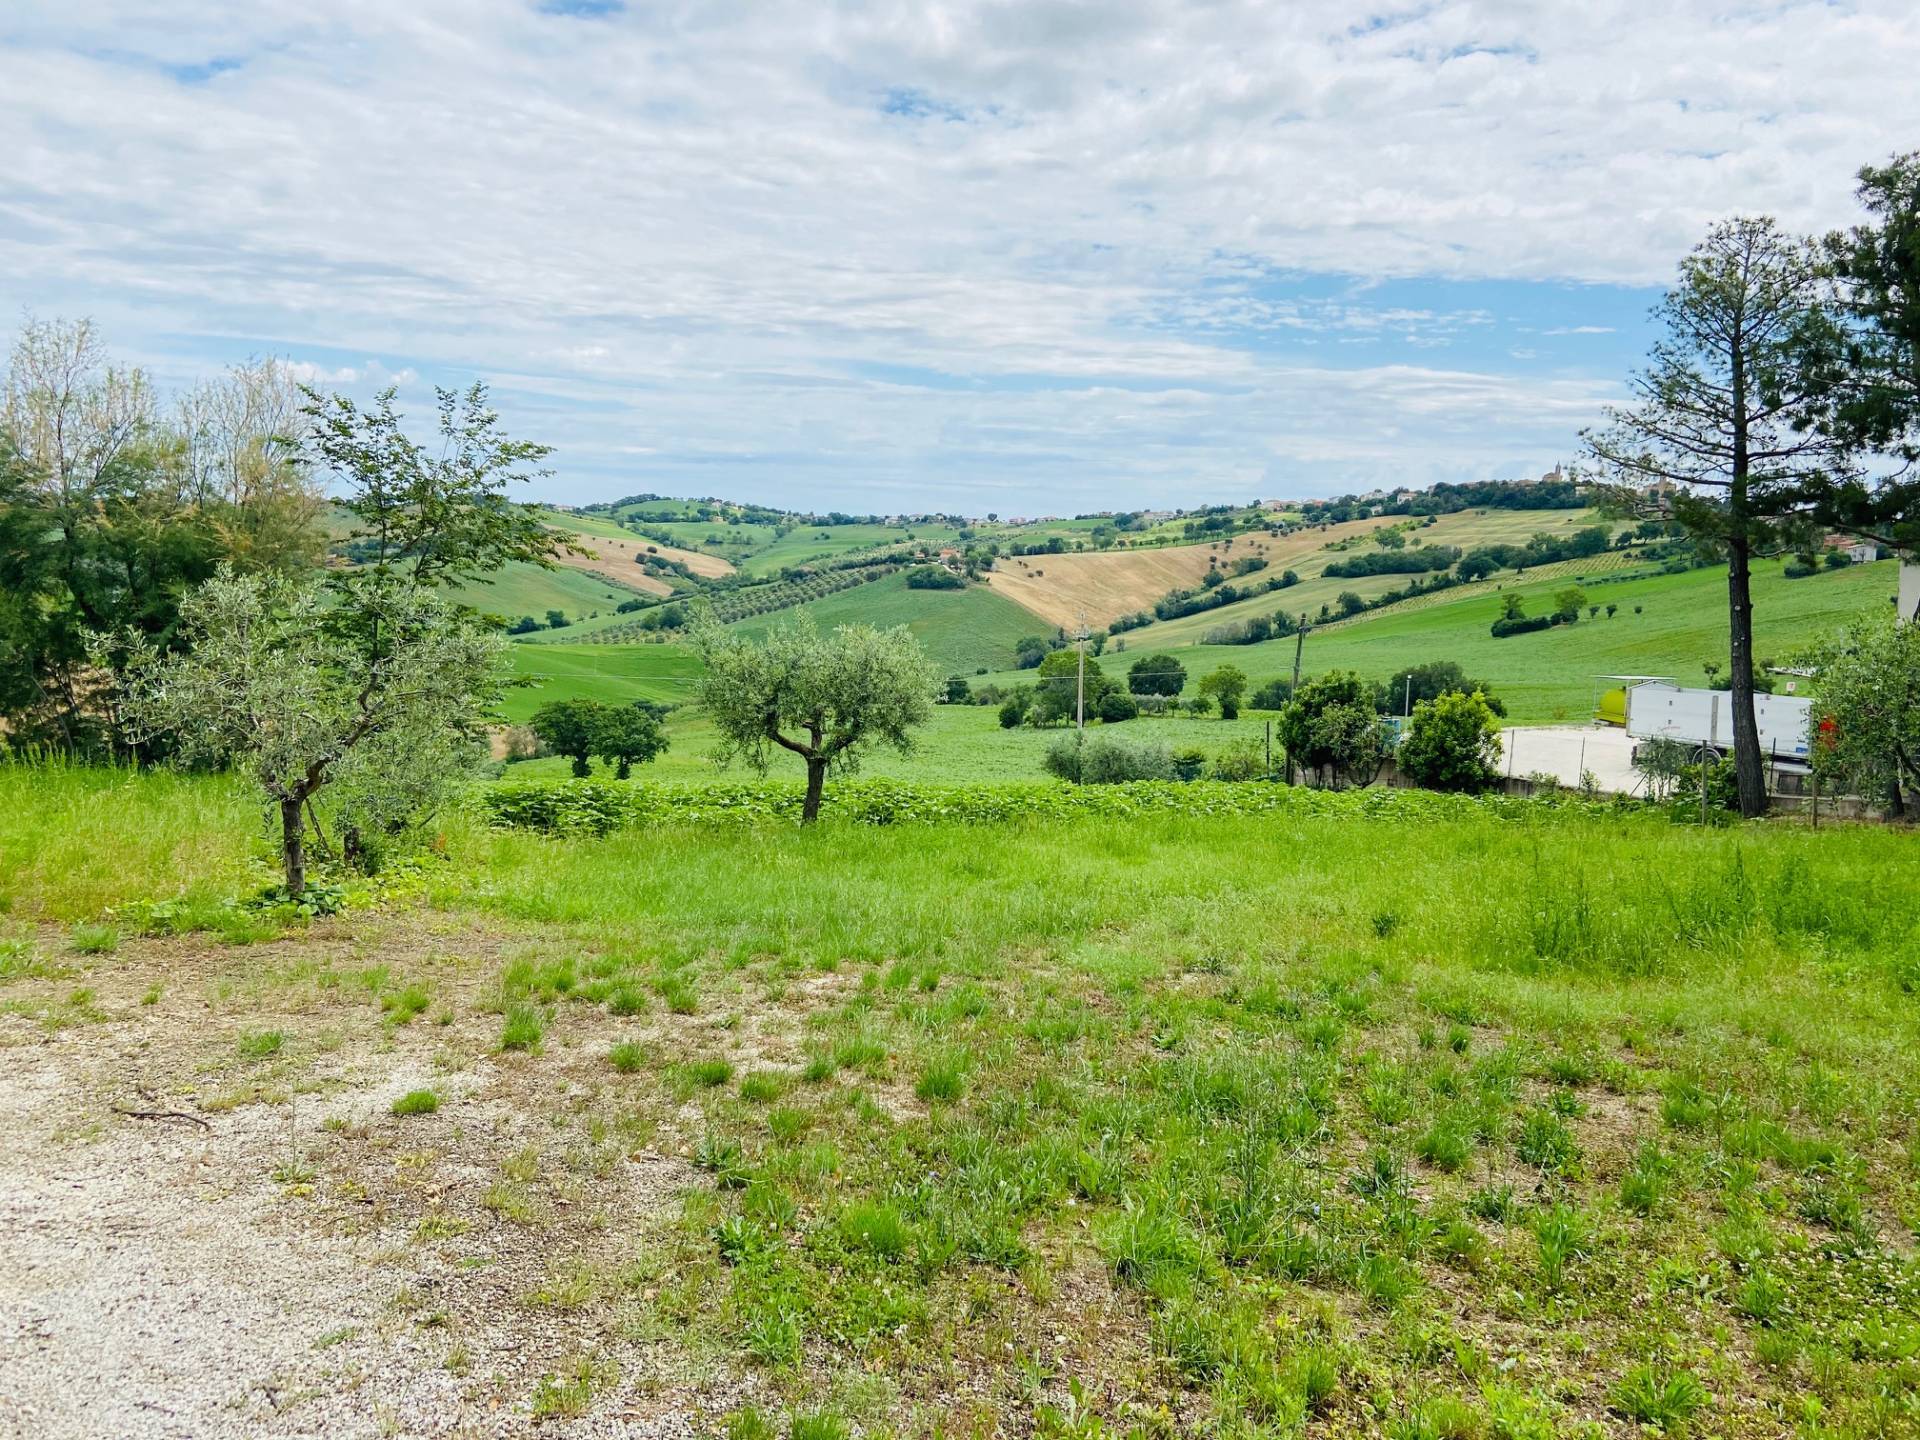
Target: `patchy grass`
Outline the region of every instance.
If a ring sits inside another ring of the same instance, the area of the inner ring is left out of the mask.
[[[1920,1001],[1912,989],[1911,835],[1767,825],[1704,831],[1628,815],[1439,820],[1159,818],[996,827],[634,832],[591,841],[457,831],[424,907],[318,925],[250,953],[126,934],[117,958],[76,980],[35,973],[61,942],[23,946],[0,1000],[68,1046],[112,1021],[145,1029],[145,1081],[209,1097],[199,1110],[275,1136],[258,1172],[323,1235],[357,1235],[422,1297],[394,1326],[450,1332],[396,1360],[463,1372],[473,1426],[493,1399],[519,1416],[606,1418],[671,1396],[746,1435],[788,1436],[822,1416],[851,1434],[1223,1435],[1562,1436],[1667,1432],[1868,1437],[1912,1433],[1919,1391]],[[457,1125],[319,1124],[320,1113],[350,1114],[351,1061],[462,1097]],[[398,1023],[415,985],[449,1021]],[[488,1356],[526,1356],[499,1376]]]
[[[418,1089],[409,1092],[395,1100],[391,1107],[391,1113],[396,1116],[415,1116],[433,1114],[439,1109],[439,1098],[435,1092],[429,1089]]]

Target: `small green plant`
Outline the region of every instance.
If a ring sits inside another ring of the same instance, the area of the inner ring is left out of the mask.
[[[278,1054],[284,1046],[284,1037],[281,1031],[269,1030],[244,1033],[237,1044],[238,1053],[244,1059],[263,1059]]]
[[[531,1006],[520,1005],[509,1008],[503,1023],[501,1047],[504,1051],[538,1052],[545,1032],[545,1018],[539,1010]]]
[[[641,1070],[645,1062],[645,1053],[642,1047],[634,1042],[617,1042],[610,1049],[608,1055],[609,1063],[616,1072],[623,1074],[633,1074]]]
[[[912,1242],[912,1231],[895,1208],[884,1204],[858,1203],[849,1207],[841,1214],[840,1227],[842,1235],[848,1245],[887,1260],[897,1259],[906,1252]]]
[[[381,1007],[384,1014],[395,1024],[405,1025],[429,1008],[431,1001],[429,992],[425,986],[417,984],[410,985],[386,991],[381,997]]]
[[[805,1414],[796,1413],[791,1420],[789,1430],[789,1440],[851,1440],[851,1429],[846,1421],[830,1411],[817,1411]]]
[[[1629,1370],[1612,1392],[1612,1407],[1619,1413],[1634,1421],[1666,1431],[1676,1430],[1708,1403],[1711,1398],[1702,1383],[1691,1372],[1644,1363]]]
[[[1455,1120],[1444,1117],[1436,1122],[1416,1141],[1415,1152],[1423,1162],[1449,1173],[1461,1170],[1470,1159],[1474,1148],[1474,1139],[1471,1129]]]
[[[750,1405],[729,1415],[726,1422],[725,1440],[779,1440],[777,1427],[758,1407]]]
[[[915,1087],[915,1093],[920,1099],[930,1102],[953,1102],[959,1100],[965,1092],[966,1072],[963,1063],[958,1058],[949,1056],[931,1061],[923,1071]]]
[[[118,950],[121,938],[119,930],[111,925],[78,926],[72,934],[70,944],[75,953],[90,955],[100,955],[111,954]]]
[[[396,1116],[415,1116],[435,1113],[439,1106],[439,1097],[430,1089],[416,1089],[394,1100],[391,1107],[391,1113]]]
[[[742,1098],[752,1103],[767,1103],[779,1098],[784,1088],[783,1078],[775,1071],[758,1071],[744,1077],[739,1091]]]
[[[1562,1118],[1549,1108],[1531,1110],[1524,1118],[1515,1144],[1516,1154],[1524,1163],[1557,1175],[1571,1175],[1577,1168],[1578,1148],[1572,1133]]]
[[[719,1057],[696,1062],[689,1067],[689,1075],[695,1084],[703,1088],[714,1088],[726,1084],[735,1071],[732,1063]]]
[[[1573,1260],[1588,1253],[1589,1242],[1584,1218],[1569,1206],[1557,1206],[1535,1217],[1533,1224],[1543,1281],[1549,1290],[1558,1291],[1563,1287],[1569,1266]]]

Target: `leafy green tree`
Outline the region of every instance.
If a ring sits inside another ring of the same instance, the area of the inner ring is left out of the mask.
[[[1844,445],[1817,427],[1828,382],[1822,366],[1808,358],[1832,352],[1835,323],[1822,298],[1814,254],[1767,219],[1743,218],[1717,225],[1681,265],[1679,279],[1655,312],[1665,334],[1653,345],[1647,368],[1631,378],[1632,404],[1610,410],[1608,428],[1583,436],[1616,509],[1676,522],[1727,565],[1735,764],[1742,814],[1759,815],[1767,806],[1752,686],[1751,560],[1790,544],[1805,530],[1804,486],[1827,482],[1841,463]]]
[[[1098,718],[1105,723],[1119,723],[1134,719],[1139,715],[1139,703],[1130,693],[1116,687],[1107,691],[1101,698],[1098,705]]]
[[[962,675],[949,676],[945,683],[944,704],[968,704],[971,699],[971,690],[968,682]]]
[[[1349,590],[1338,593],[1335,602],[1340,616],[1344,618],[1362,614],[1366,609],[1366,601],[1356,592]]]
[[[1187,674],[1185,667],[1175,656],[1164,654],[1141,656],[1133,661],[1128,672],[1128,688],[1134,695],[1158,695],[1172,697],[1180,694],[1186,682]]]
[[[1441,660],[1428,662],[1399,671],[1382,683],[1375,692],[1375,707],[1382,714],[1411,716],[1411,706],[1423,701],[1430,701],[1449,693],[1480,693],[1496,716],[1505,717],[1506,709],[1484,682],[1469,678],[1457,662]]]
[[[225,568],[182,603],[183,653],[166,654],[151,641],[131,636],[121,703],[121,720],[134,739],[166,738],[179,760],[232,766],[253,778],[277,814],[286,894],[297,901],[306,890],[306,828],[316,796],[336,784],[353,796],[355,814],[396,828],[415,818],[485,755],[485,727],[505,678],[504,641],[454,610],[432,591],[395,576],[360,586],[351,616],[317,586],[271,575],[241,576]],[[383,639],[371,650],[365,638],[373,630]]]
[[[1818,668],[1820,689],[1810,750],[1815,769],[1835,783],[1888,804],[1894,812],[1910,820],[1920,819],[1920,621],[1875,616],[1862,618],[1818,647],[1810,658]]]
[[[546,527],[537,505],[509,500],[508,487],[550,474],[539,466],[551,447],[507,438],[489,404],[486,386],[477,383],[464,392],[436,387],[439,447],[432,450],[407,436],[391,388],[379,394],[371,410],[361,411],[350,398],[305,389],[303,454],[315,471],[332,474],[344,490],[337,502],[357,520],[349,540],[374,574],[397,573],[424,585],[471,579],[515,560],[550,568],[561,552],[585,554],[573,536]]]
[[[1920,378],[1920,151],[1860,170],[1858,195],[1870,222],[1826,236],[1821,253],[1843,327],[1837,344],[1810,357],[1827,377],[1820,429],[1851,452],[1884,455],[1892,464],[1871,466],[1866,473],[1831,473],[1806,476],[1795,499],[1809,506],[1820,525],[1842,528],[1912,554],[1920,545]]]
[[[1292,682],[1283,676],[1267,682],[1254,692],[1250,703],[1253,709],[1275,711],[1282,709],[1292,699],[1293,689]]]
[[[585,777],[591,773],[590,758],[595,752],[595,720],[601,704],[592,700],[572,699],[550,702],[542,706],[530,717],[529,727],[549,752],[572,759],[572,773],[577,777]]]
[[[300,573],[323,553],[322,498],[282,438],[295,414],[291,379],[275,361],[243,366],[188,393],[175,416],[165,415],[144,373],[115,366],[88,322],[30,321],[21,330],[0,377],[0,712],[13,739],[85,750],[111,743],[114,731],[105,702],[125,647],[91,645],[91,634],[134,635],[165,650],[177,645],[181,599],[226,560],[238,569]]]
[[[1427,788],[1452,791],[1478,791],[1498,779],[1499,725],[1483,695],[1453,691],[1415,704],[1407,735],[1395,754],[1402,774]]]
[[[1200,680],[1197,689],[1199,694],[1213,699],[1219,705],[1222,720],[1237,719],[1241,701],[1249,685],[1248,677],[1237,666],[1223,665],[1210,672]]]
[[[1371,783],[1383,761],[1385,734],[1373,705],[1370,688],[1352,671],[1336,671],[1303,682],[1276,722],[1276,733],[1291,760],[1320,774],[1336,787],[1345,782]]]
[[[661,723],[661,713],[644,701],[622,706],[602,706],[592,719],[592,742],[594,751],[604,762],[615,766],[615,779],[629,779],[632,764],[650,762],[667,749],[669,742]]]
[[[1032,692],[1024,686],[1010,692],[1000,706],[998,712],[998,721],[1002,729],[1013,729],[1020,725],[1026,718],[1032,699]]]
[[[1554,614],[1561,622],[1570,624],[1578,621],[1580,611],[1587,602],[1587,596],[1583,589],[1576,584],[1562,588],[1554,594]]]
[[[913,748],[913,730],[928,721],[939,678],[920,644],[905,627],[882,631],[869,626],[844,626],[822,637],[808,618],[801,617],[776,626],[759,644],[727,631],[709,619],[696,628],[693,641],[707,669],[697,684],[697,696],[719,733],[723,765],[738,757],[763,774],[780,748],[802,758],[808,776],[802,822],[816,821],[827,770],[853,772],[865,750],[884,743],[906,754]]]

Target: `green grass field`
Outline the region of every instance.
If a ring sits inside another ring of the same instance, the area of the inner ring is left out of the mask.
[[[511,621],[530,614],[544,626],[549,610],[559,609],[575,622],[597,613],[603,618],[612,616],[620,603],[636,598],[638,591],[614,584],[588,572],[566,568],[546,569],[529,563],[512,562],[487,579],[448,588],[450,599]]]
[[[973,674],[977,668],[1005,665],[1017,641],[1024,636],[1044,632],[1045,628],[1026,610],[985,587],[974,585],[955,591],[909,589],[904,574],[896,575],[838,592],[787,611],[743,621],[730,628],[744,635],[758,635],[792,615],[804,612],[824,631],[840,625],[862,623],[884,628],[904,625],[916,636],[942,673]]]
[[[936,826],[640,829],[593,841],[447,827],[443,855],[380,904],[333,921],[182,933],[260,877],[261,829],[232,782],[0,766],[0,1077],[35,1088],[7,1150],[40,1195],[77,1194],[84,1147],[152,1145],[99,1081],[102,1054],[137,1054],[143,1094],[214,1125],[192,1189],[206,1216],[270,1207],[276,1244],[313,1277],[300,1310],[257,1319],[315,1407],[358,1374],[439,1377],[436,1417],[477,1427],[692,1412],[733,1437],[865,1435],[1563,1437],[1685,1433],[1864,1440],[1913,1434],[1919,1418],[1920,960],[1911,926],[1912,836],[1876,827],[1679,827],[1658,813],[1398,818],[1391,812]],[[344,1286],[391,1322],[311,1337],[336,1301]],[[211,1262],[216,1243],[188,1224],[168,1238],[180,1264]],[[269,1161],[227,1138],[277,1135]],[[251,1251],[219,1258],[245,1284]]]
[[[1303,675],[1352,668],[1368,679],[1382,679],[1399,669],[1432,660],[1450,659],[1493,686],[1509,706],[1510,724],[1578,723],[1592,716],[1596,676],[1612,673],[1667,674],[1693,686],[1705,683],[1704,663],[1727,664],[1728,634],[1724,570],[1705,569],[1585,585],[1591,603],[1618,605],[1615,616],[1497,640],[1487,628],[1499,612],[1499,593],[1481,593],[1379,612],[1308,636],[1303,647]],[[1757,566],[1753,587],[1756,650],[1761,659],[1779,659],[1887,600],[1897,590],[1897,566],[1889,561],[1787,581],[1777,560]],[[1296,641],[1290,637],[1257,645],[1163,647],[1187,666],[1191,682],[1221,663],[1237,665],[1258,683],[1292,673]],[[1120,676],[1138,655],[1162,651],[1146,640],[1151,631],[1121,637],[1127,649],[1101,658],[1107,673]],[[1526,598],[1530,613],[1541,613],[1567,579],[1506,585]],[[1019,683],[1019,671],[990,676],[999,683]]]
[[[508,721],[521,724],[540,706],[554,700],[592,698],[611,704],[639,699],[675,703],[688,699],[690,682],[699,674],[699,660],[686,648],[669,645],[636,645],[626,646],[545,644],[512,646],[515,678],[523,683],[508,691],[503,714]]]

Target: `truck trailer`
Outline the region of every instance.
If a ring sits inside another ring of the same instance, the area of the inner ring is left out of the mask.
[[[1666,681],[1635,684],[1626,690],[1626,731],[1634,740],[1669,739],[1689,745],[1696,759],[1709,748],[1723,756],[1733,753],[1734,742],[1731,692],[1682,687]],[[1808,764],[1812,702],[1807,698],[1758,693],[1754,698],[1761,756],[1782,765],[1805,768]]]

